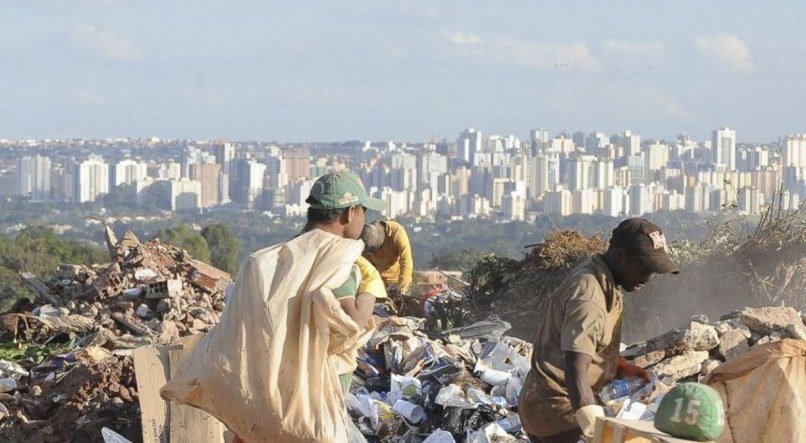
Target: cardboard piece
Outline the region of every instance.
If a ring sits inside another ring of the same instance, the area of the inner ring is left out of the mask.
[[[226,428],[222,423],[200,409],[184,405],[168,403],[160,397],[159,390],[174,374],[182,361],[187,357],[204,335],[185,336],[182,345],[149,346],[136,349],[132,352],[135,366],[135,372],[141,412],[143,439],[143,443],[188,443],[192,442],[209,443],[225,443],[224,435]]]

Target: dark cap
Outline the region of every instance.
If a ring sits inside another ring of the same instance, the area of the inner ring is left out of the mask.
[[[359,238],[365,242],[365,252],[370,253],[376,252],[382,245],[386,237],[386,233],[384,228],[380,221],[376,221],[370,224],[365,224],[361,234]]]
[[[648,220],[640,218],[633,218],[622,221],[613,231],[610,241],[610,247],[620,247],[637,254],[639,260],[652,272],[660,274],[679,274],[679,269],[669,256],[665,236],[661,228]]]

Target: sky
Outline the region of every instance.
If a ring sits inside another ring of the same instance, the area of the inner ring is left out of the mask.
[[[701,1],[431,1],[340,1],[77,0],[0,0],[0,139],[142,137],[250,140],[293,142],[368,140],[422,141],[445,138],[455,140],[462,129],[473,127],[486,133],[527,137],[530,129],[616,133],[627,128],[647,139],[672,139],[681,132],[705,140],[716,127],[736,128],[739,142],[769,142],[788,134],[806,131],[806,2]]]

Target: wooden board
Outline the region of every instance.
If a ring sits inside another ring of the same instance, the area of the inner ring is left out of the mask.
[[[169,413],[169,405],[159,396],[159,389],[168,381],[169,356],[166,348],[149,346],[136,349],[132,352],[135,368],[136,380],[141,413],[143,441],[147,443],[168,443]]]
[[[170,443],[193,443],[197,442],[224,443],[223,435],[226,428],[222,423],[201,409],[181,404],[172,404],[170,412]],[[170,368],[170,377],[174,376],[181,363],[191,352],[203,335],[186,336],[182,349],[173,350],[169,352]]]
[[[187,336],[181,345],[165,346],[151,346],[135,349],[133,353],[142,420],[143,443],[224,443],[224,435],[226,428],[223,424],[202,410],[189,406],[166,402],[159,396],[159,390],[177,371],[181,363],[185,359],[200,340],[203,335]]]
[[[626,420],[613,418],[599,417],[597,420],[594,435],[593,443],[692,443],[692,440],[682,439],[673,437],[656,429],[651,422],[631,420]]]

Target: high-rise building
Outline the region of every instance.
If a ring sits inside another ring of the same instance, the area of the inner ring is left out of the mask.
[[[139,180],[144,180],[147,176],[147,164],[130,159],[124,159],[115,164],[112,170],[112,187],[116,187],[125,184],[130,184]]]
[[[482,152],[483,148],[483,139],[482,132],[474,128],[470,128],[460,133],[457,145],[457,150],[456,154],[458,160],[465,161],[475,165],[474,160],[476,154]]]
[[[86,160],[74,165],[73,172],[73,191],[72,202],[76,203],[93,202],[101,196],[108,193],[110,181],[109,175],[109,165],[104,162],[102,158],[95,156],[91,156]]]
[[[602,210],[604,214],[613,217],[624,217],[629,211],[629,196],[623,187],[614,186],[603,190],[603,206]]]
[[[199,181],[182,178],[183,179],[169,181],[170,191],[171,210],[177,211],[188,210],[195,210],[200,208],[202,188]]]
[[[598,159],[594,164],[592,170],[593,174],[592,181],[592,187],[601,190],[606,189],[614,185],[615,181],[614,168],[614,162],[609,159]]]
[[[644,214],[650,213],[654,211],[653,203],[654,189],[655,188],[641,184],[639,185],[634,185],[629,188],[630,206],[630,215],[635,216],[640,216]]]
[[[237,189],[237,187],[233,180],[235,174],[234,165],[236,154],[234,146],[231,143],[225,142],[217,145],[214,150],[216,161],[221,167],[222,177],[220,178],[222,190],[229,191],[221,196],[222,203],[234,200]]]
[[[516,191],[512,191],[505,195],[502,202],[502,211],[506,220],[521,221],[525,220],[526,210],[526,196],[522,192]]]
[[[650,173],[658,171],[665,167],[669,161],[670,157],[670,149],[668,145],[664,143],[653,143],[647,147],[644,153],[645,157],[645,161],[646,177],[651,177]]]
[[[635,156],[641,154],[641,147],[640,136],[631,132],[630,130],[625,130],[620,133],[619,138],[622,146],[624,150],[624,155],[629,156]]]
[[[595,156],[587,155],[583,155],[567,160],[568,167],[567,184],[569,190],[574,191],[590,188],[593,182],[594,173],[593,171],[593,167],[597,160]]]
[[[51,198],[51,162],[49,157],[36,155],[34,156],[24,156],[17,161],[16,191],[17,195],[28,198],[31,200],[47,200]]]
[[[181,178],[187,178],[189,175],[189,169],[191,164],[196,164],[201,162],[201,150],[195,147],[190,146],[186,146],[181,149],[180,154]]]
[[[310,178],[310,169],[311,165],[309,149],[304,147],[297,147],[286,150],[283,154],[285,168],[289,182],[292,183],[302,179],[306,179]]]
[[[645,167],[645,157],[641,154],[629,156],[626,159],[630,175],[630,180],[632,184],[643,184],[646,182]]]
[[[729,171],[736,170],[737,160],[737,142],[735,130],[725,127],[712,132],[711,148],[713,155],[713,163],[725,165]]]
[[[236,173],[237,181],[236,197],[233,201],[242,205],[249,209],[253,208],[256,199],[263,193],[264,187],[264,180],[267,168],[265,164],[256,161],[243,158],[239,158],[234,161]]]
[[[206,208],[218,205],[221,200],[221,185],[220,181],[221,177],[221,165],[214,163],[204,163],[202,164],[191,164],[189,170],[189,176],[191,180],[197,181],[201,184],[200,201],[200,206]]]
[[[417,189],[422,190],[428,187],[436,190],[436,186],[439,176],[448,172],[448,166],[447,157],[433,152],[419,154],[417,157],[417,162],[418,180]]]
[[[599,210],[598,199],[598,193],[593,189],[582,189],[573,191],[573,214],[592,214]]]
[[[574,204],[573,194],[569,190],[558,187],[557,189],[547,192],[544,199],[543,207],[544,213],[557,214],[563,216],[571,215],[573,212],[573,202]]]
[[[782,150],[782,166],[785,167],[806,168],[806,136],[799,134],[795,134],[786,138],[783,143]]]

